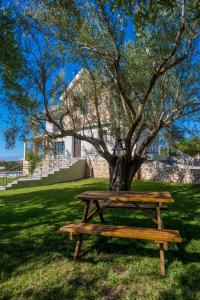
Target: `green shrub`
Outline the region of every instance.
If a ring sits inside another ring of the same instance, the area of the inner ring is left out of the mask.
[[[33,150],[29,150],[27,154],[28,168],[29,174],[32,175],[37,165],[40,161],[40,158],[34,154],[36,153],[33,152]]]

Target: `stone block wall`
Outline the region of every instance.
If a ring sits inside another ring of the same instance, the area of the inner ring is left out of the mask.
[[[182,183],[196,184],[200,184],[200,168],[194,169],[187,166],[170,166],[163,162],[155,161],[147,162],[143,164],[138,172],[135,177],[135,179],[139,179],[152,180],[169,182]],[[91,160],[92,172],[92,177],[97,178],[109,178],[109,169],[108,164],[106,160]]]
[[[195,184],[200,184],[200,169],[189,168],[189,166],[171,166],[166,164],[166,163],[156,161],[150,162],[145,163],[141,166],[140,173],[140,179],[153,180],[171,182]]]
[[[102,159],[100,161],[100,159],[98,160],[91,160],[91,164],[93,171],[93,177],[96,178],[109,178],[109,168],[108,164],[106,160]]]
[[[156,161],[148,162],[143,164],[138,172],[135,177],[135,179],[140,179],[151,180],[180,183],[200,184],[200,168],[191,168],[188,166],[179,165],[173,166],[165,164],[167,163]],[[96,159],[91,161],[87,164],[86,173],[85,177],[104,178],[109,178],[109,167],[107,161],[103,159]],[[28,174],[28,163],[24,161],[23,170],[23,174],[26,175]]]

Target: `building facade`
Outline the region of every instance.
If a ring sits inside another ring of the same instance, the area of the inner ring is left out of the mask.
[[[89,155],[92,160],[103,160],[97,153],[92,145],[86,141],[82,141],[72,136],[68,136],[49,141],[45,136],[39,137],[35,138],[25,141],[24,152],[24,161],[26,161],[26,156],[28,149],[28,144],[32,144],[32,149],[39,154],[43,153],[44,158],[47,159],[52,155],[57,156],[61,156],[67,154],[74,158],[84,158]],[[82,109],[77,112],[81,121],[81,125],[84,129],[80,129],[79,133],[83,133],[88,136],[92,136],[98,138],[98,129],[96,123],[95,107],[87,98],[83,104]],[[83,92],[83,83],[81,80],[85,74],[85,70],[81,70],[75,77],[69,85],[66,91],[62,94],[61,100],[66,103],[66,108],[70,106],[70,94],[78,94]],[[102,97],[102,101],[99,105],[99,113],[105,124],[109,124],[109,113],[106,109],[104,104],[109,97],[105,92]],[[151,159],[156,159],[160,157],[160,147],[159,138],[156,138],[146,151],[151,155]],[[111,136],[109,132],[109,125],[103,125],[103,130],[104,140],[110,153],[111,153],[115,142]],[[52,133],[56,131],[55,127],[51,122],[46,122],[46,131]],[[92,126],[88,127],[84,123],[85,116],[86,112],[89,117],[91,121]],[[146,135],[144,131],[144,133],[132,151],[135,151],[137,147],[142,143]],[[65,124],[69,127],[71,121],[67,116],[64,120]]]

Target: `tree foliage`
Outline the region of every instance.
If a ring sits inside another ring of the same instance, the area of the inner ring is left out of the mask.
[[[36,156],[32,150],[29,150],[27,154],[28,167],[28,171],[31,176],[34,172],[35,168],[36,168],[38,163],[39,163],[40,159],[38,156]]]
[[[16,79],[18,78],[23,63],[22,54],[20,50],[20,45],[15,33],[15,18],[14,18],[10,8],[1,7],[0,3],[0,74],[2,82],[3,87],[9,89],[14,87],[16,83]]]
[[[121,161],[121,179],[125,178],[120,188],[128,188],[135,173],[145,159],[145,151],[160,131],[172,126],[178,120],[193,116],[200,111],[199,91],[199,56],[198,37],[199,33],[198,20],[198,4],[195,0],[193,5],[188,1],[112,1],[105,1],[101,0],[91,1],[67,1],[57,0],[55,1],[32,1],[22,7],[22,25],[27,31],[24,47],[27,59],[25,78],[21,83],[23,93],[11,95],[14,99],[20,99],[20,109],[25,114],[27,123],[37,122],[40,133],[44,133],[52,139],[70,135],[83,141],[89,142],[103,158],[109,162],[112,177],[117,160],[109,150],[103,135],[105,124],[109,129],[111,144],[120,133],[123,138],[126,150],[125,156]],[[82,74],[76,89],[66,88],[63,71],[67,71],[67,62],[75,63],[85,70]],[[57,129],[53,132],[48,131],[44,124],[47,120]],[[94,136],[92,130],[94,126],[98,129],[98,137]],[[141,136],[144,137],[142,143],[133,151]],[[83,112],[86,100],[90,109]],[[129,33],[135,36],[131,39],[126,38]],[[64,91],[62,98],[58,97],[62,89]]]
[[[176,148],[187,154],[191,156],[200,155],[200,139],[198,137],[194,137],[191,139],[184,139],[180,141],[175,143]]]

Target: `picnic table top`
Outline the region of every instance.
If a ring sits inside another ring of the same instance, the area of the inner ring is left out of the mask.
[[[174,200],[169,192],[138,192],[122,191],[118,192],[114,191],[86,191],[81,194],[76,196],[76,199],[88,201],[95,200],[108,200],[112,201],[133,202],[143,202],[166,203],[170,203],[174,202]]]

